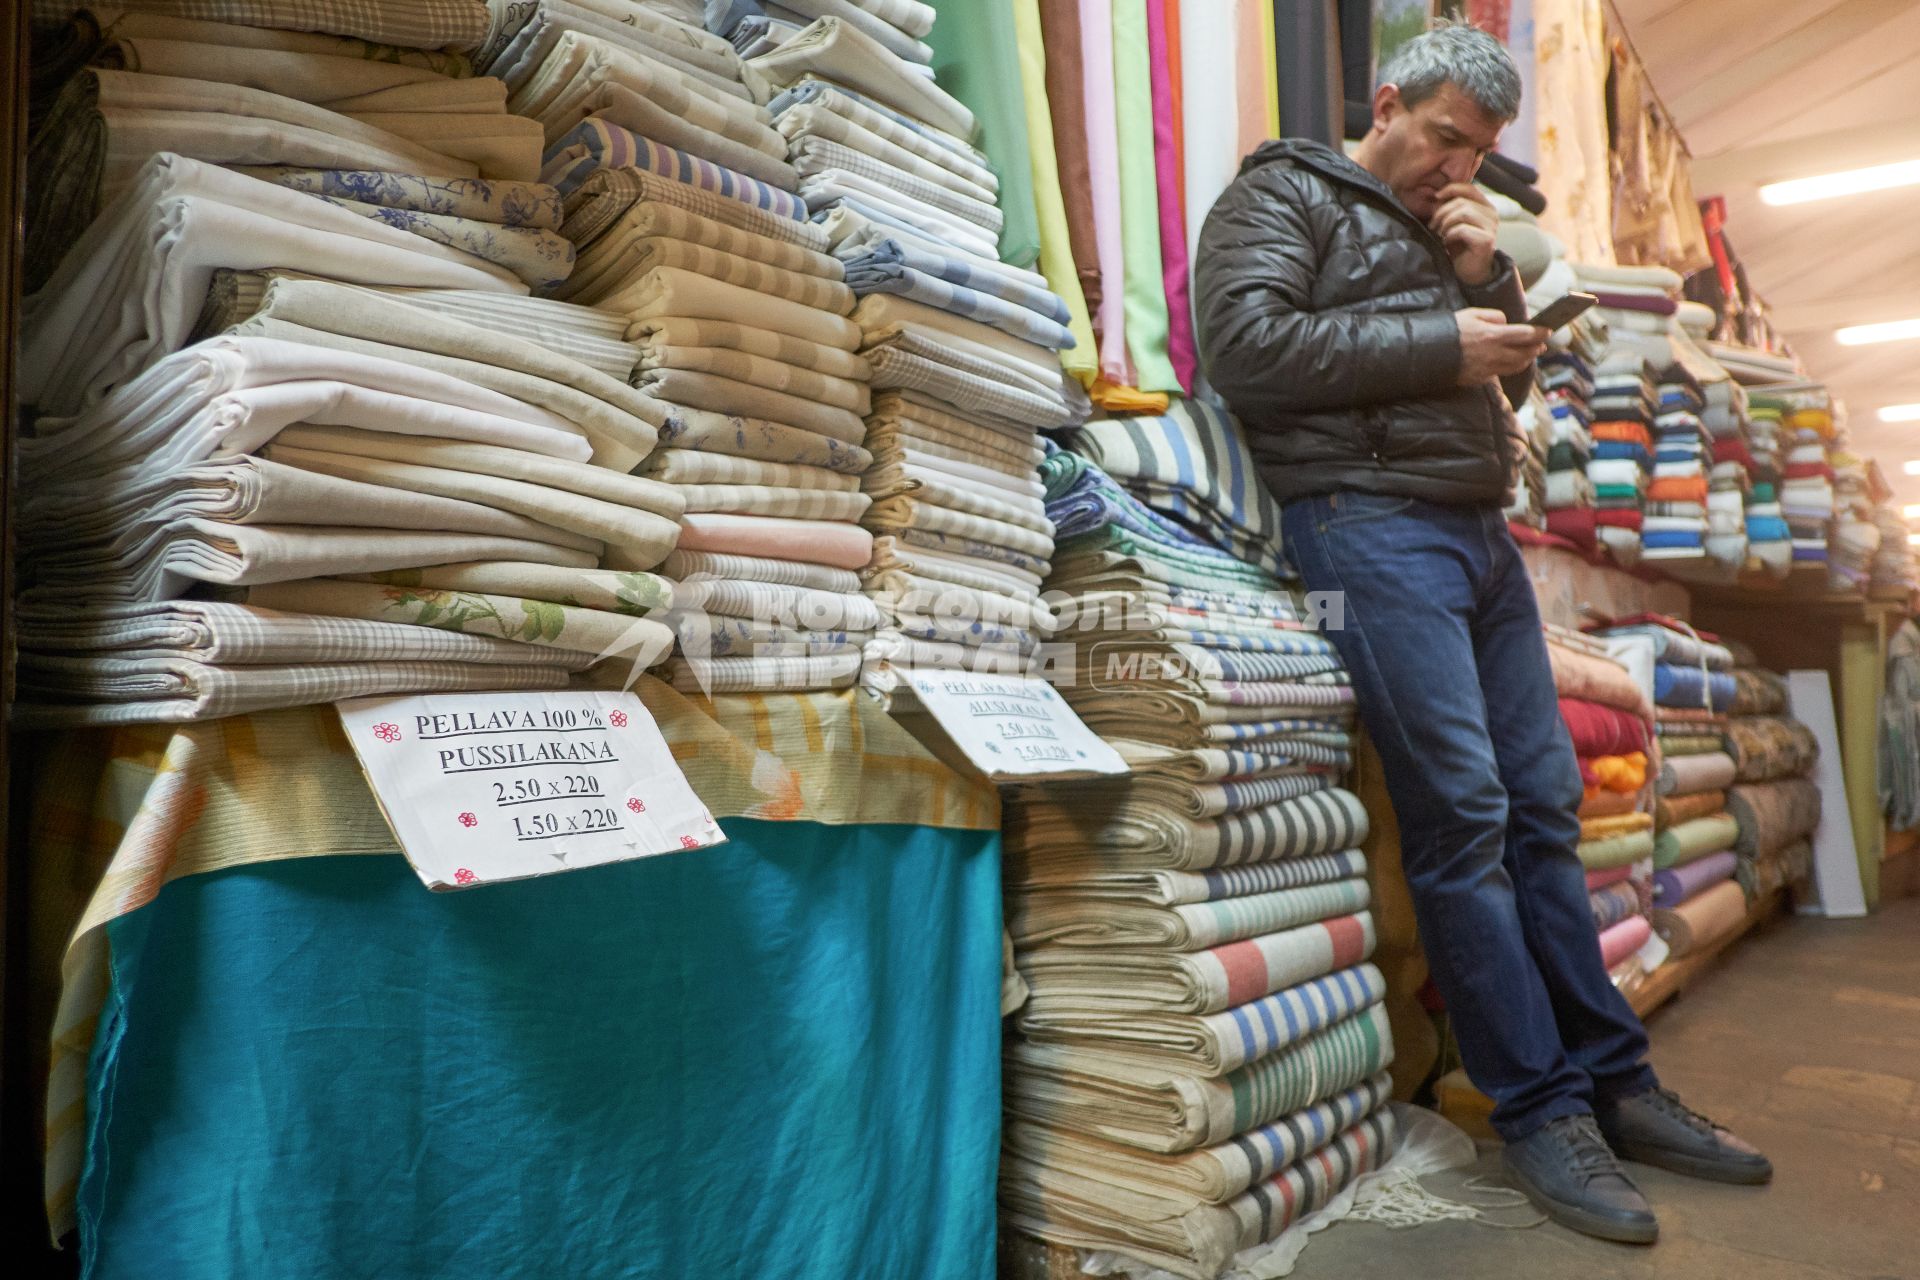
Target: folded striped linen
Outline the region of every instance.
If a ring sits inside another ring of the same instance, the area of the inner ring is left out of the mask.
[[[1589,893],[1589,901],[1596,932],[1602,932],[1630,916],[1641,911],[1640,888],[1630,883],[1617,883]]]
[[[638,354],[623,339],[628,324],[624,319],[557,300],[509,294],[451,290],[393,288],[362,286],[411,307],[440,315],[491,333],[515,338],[518,348],[531,344],[585,365],[624,387],[635,365]],[[286,273],[216,270],[207,305],[192,340],[200,341],[220,333],[251,316],[263,302],[267,282]]]
[[[638,390],[567,355],[444,315],[425,314],[392,295],[323,281],[271,278],[255,313],[235,328],[236,335],[256,335],[403,363],[496,392],[559,420],[586,439],[599,466],[627,471],[656,446],[667,412]]]
[[[760,327],[729,321],[675,317],[656,317],[631,325],[631,339],[639,357],[635,363],[665,359],[651,355],[655,350],[698,349],[731,351],[865,385],[872,373],[864,359],[841,348],[828,346]]]
[[[314,51],[234,47],[221,41],[191,38],[185,34],[157,36],[127,32],[117,22],[91,60],[95,65],[165,77],[234,84],[268,91],[339,111],[442,110],[504,111],[505,85],[489,79],[453,78],[434,68],[398,61]]]
[[[1025,1121],[1010,1122],[1004,1136],[1008,1153],[1023,1163],[1031,1161],[1057,1178],[1082,1180],[1094,1204],[1101,1203],[1094,1191],[1103,1185],[1113,1188],[1124,1203],[1155,1204],[1152,1213],[1125,1213],[1126,1220],[1161,1225],[1204,1207],[1225,1203],[1334,1141],[1338,1135],[1374,1113],[1383,1111],[1391,1092],[1391,1077],[1380,1072],[1364,1081],[1226,1143],[1178,1155],[1156,1155],[1058,1127]]]
[[[844,102],[851,102],[882,118],[903,133],[912,136],[916,143],[947,152],[981,169],[991,171],[989,158],[961,136],[898,110],[833,78],[808,72],[774,95],[766,105],[776,121],[792,108],[812,103],[831,104],[834,110],[844,110]],[[849,115],[881,133],[868,118]],[[889,137],[907,144],[893,133],[882,133]]]
[[[575,671],[587,664],[581,656],[487,637],[462,635],[396,624],[285,613],[232,602],[179,600],[153,603],[95,604],[79,609],[57,605],[26,606],[18,613],[22,648],[134,659],[174,656],[217,667],[232,667],[396,661],[526,665]]]
[[[1225,1142],[1240,1132],[1271,1123],[1335,1091],[1360,1083],[1391,1063],[1392,1045],[1384,1008],[1378,1004],[1286,1048],[1216,1079],[1100,1053],[1096,1048],[1013,1043],[1005,1056],[1004,1094],[1010,1115],[1065,1127],[1149,1151],[1176,1152]]]
[[[925,141],[915,133],[836,90],[826,90],[817,101],[788,108],[773,123],[782,137],[795,144],[808,138],[833,141],[878,162],[894,166],[900,173],[988,204],[997,198],[998,180],[990,170],[975,164],[954,150]]]
[[[690,512],[729,512],[823,520],[858,521],[872,501],[864,494],[750,484],[721,484],[687,485],[676,485]]]
[[[763,583],[835,593],[854,592],[860,590],[860,577],[852,571],[819,564],[750,555],[694,551],[681,547],[662,564],[663,572],[684,587],[704,579],[737,580],[747,583]]]
[[[1023,1009],[1016,1022],[1023,1036],[1032,1043],[1092,1048],[1105,1055],[1216,1077],[1273,1054],[1302,1039],[1380,1002],[1385,997],[1385,980],[1376,967],[1363,963],[1299,983],[1218,1012],[1207,1014],[1156,1011],[1152,1009],[1099,1011],[1047,1006]]]
[[[863,659],[860,651],[815,656],[729,657],[702,659],[673,658],[663,669],[676,690],[685,693],[717,694],[762,691],[794,692],[846,688],[857,680]]]
[[[991,196],[979,197],[964,193],[941,181],[919,177],[887,160],[825,137],[805,134],[789,138],[788,152],[803,190],[814,180],[826,180],[832,175],[856,177],[874,186],[853,188],[856,194],[875,194],[873,187],[886,192],[890,203],[909,201],[918,207],[916,213],[937,213],[938,217],[956,219],[997,237],[1004,217]]]
[[[974,117],[968,109],[930,79],[907,71],[899,58],[870,35],[839,18],[825,16],[773,51],[748,63],[777,87],[786,88],[808,74],[843,84],[921,122],[961,138],[972,136]]]
[[[1216,821],[1202,822],[1125,803],[1099,813],[1031,803],[1007,818],[1005,839],[1010,862],[1023,875],[1040,880],[1087,874],[1091,867],[1109,871],[1196,870],[1335,852],[1356,845],[1367,833],[1367,815],[1357,798],[1345,790],[1331,789],[1264,807],[1230,814]]]
[[[641,369],[681,369],[750,383],[755,387],[813,399],[828,405],[864,414],[871,397],[864,381],[857,381],[726,348],[674,346],[652,342],[641,349]]]
[[[281,165],[240,167],[236,171],[284,188],[392,209],[449,216],[519,229],[559,231],[564,219],[564,204],[557,190],[544,184],[493,179],[436,177],[400,172],[304,168]]]
[[[1196,953],[1077,947],[1041,947],[1024,952],[1017,960],[1033,991],[1032,1016],[1075,1013],[1144,1014],[1148,1013],[1219,1014],[1335,971],[1356,966],[1370,957],[1375,939],[1372,917],[1364,912],[1356,916],[1338,917]]]
[[[771,213],[747,203],[629,164],[612,164],[593,170],[573,191],[565,194],[566,219],[561,232],[583,250],[616,225],[625,213],[639,203],[658,204],[680,209],[714,222],[817,252],[824,252],[830,242],[825,232],[814,224]]]
[[[1047,557],[1053,550],[1051,524],[1041,517],[1017,523],[974,514],[903,494],[884,498],[872,503],[865,524],[874,531],[900,534],[912,530],[923,530],[989,542],[1036,557]]]
[[[480,61],[489,73],[502,78],[514,93],[509,105],[514,112],[538,118],[556,94],[592,72],[608,60],[624,66],[641,64],[675,76],[688,90],[750,109],[754,96],[742,81],[742,64],[729,44],[689,24],[663,18],[633,4],[611,5],[593,0],[551,0],[530,14],[507,47]]]
[[[783,0],[779,7],[807,19],[834,17],[860,29],[903,60],[925,64],[931,62],[934,50],[917,37],[928,35],[933,19],[932,6],[915,3],[911,9],[896,0],[793,0],[789,3]],[[917,29],[909,31],[907,24]]]
[[[502,73],[494,64],[502,62],[515,42],[528,34],[529,27],[557,18],[591,22],[597,17],[627,24],[616,33],[636,47],[662,46],[688,58],[701,57],[702,65],[731,66],[719,54],[728,47],[725,41],[694,24],[695,14],[689,11],[684,18],[676,18],[668,5],[620,3],[616,0],[536,0],[495,7],[491,29],[476,44],[473,57],[477,65]]]
[[[1009,381],[1006,367],[956,351],[939,338],[915,333],[902,327],[873,338],[860,350],[873,369],[872,385],[875,391],[895,389],[923,393],[945,403],[962,415],[985,414],[991,419],[1043,429],[1069,426],[1081,416],[1068,397],[1024,388]]]
[[[860,444],[865,430],[860,415],[849,409],[717,374],[677,368],[655,368],[636,371],[634,386],[663,402],[730,415],[750,416],[773,421],[852,444]]]
[[[1124,1193],[1110,1182],[1080,1178],[1046,1164],[1011,1155],[1003,1160],[1001,1187],[1002,1211],[1007,1222],[1025,1233],[1064,1245],[1098,1249],[1118,1248],[1188,1280],[1214,1280],[1238,1252],[1278,1238],[1290,1227],[1325,1206],[1364,1174],[1380,1167],[1389,1157],[1399,1132],[1391,1112],[1382,1108],[1266,1181],[1260,1182],[1222,1206],[1203,1205],[1172,1217],[1158,1197]]]
[[[873,601],[859,592],[833,592],[768,583],[695,577],[679,582],[674,589],[676,612],[702,611],[718,616],[750,619],[799,631],[868,632],[880,625],[880,611]]]
[[[947,553],[937,548],[913,544],[893,535],[882,534],[874,538],[873,558],[864,576],[869,583],[881,582],[883,575],[911,574],[945,585],[968,587],[981,592],[1005,595],[1017,600],[1036,601],[1044,575],[1033,573],[1014,565],[984,562]]]
[[[670,267],[711,277],[776,298],[832,312],[841,316],[850,314],[856,302],[851,290],[839,281],[793,271],[715,249],[663,236],[626,243],[627,259],[608,268],[607,278],[617,282],[621,275],[640,276],[656,267]],[[623,309],[621,292],[617,286],[596,296],[595,304],[616,312]]]
[[[350,580],[395,587],[420,588],[515,597],[637,617],[665,610],[675,603],[675,584],[648,572],[584,568],[565,568],[534,563],[494,561],[457,563],[350,576]]]
[[[735,201],[778,218],[804,222],[809,215],[809,205],[801,195],[636,134],[608,120],[590,116],[547,149],[538,179],[557,188],[565,196],[572,197],[595,173],[630,169],[653,173],[718,197]]]
[[[312,47],[314,41],[271,37],[312,31],[419,50],[468,49],[486,37],[490,18],[482,0],[383,0],[379,5],[346,0],[124,0],[114,8],[131,14],[154,15],[154,25],[138,29],[165,31],[164,22],[193,20],[193,26],[216,22],[263,29],[261,47]],[[52,0],[34,0],[35,17],[61,17],[76,6]]]
[[[840,315],[784,298],[764,296],[746,288],[671,267],[660,267],[628,285],[619,296],[617,309],[627,314],[633,325],[663,317],[734,321],[741,315],[751,315],[760,327],[852,353],[862,346],[859,327]]]
[[[90,226],[39,292],[24,303],[21,394],[47,414],[71,413],[93,404],[184,342],[198,318],[214,268],[257,269],[297,261],[310,270],[345,282],[523,292],[526,287],[508,273],[458,250],[446,248],[281,188],[178,156],[161,153],[146,165],[137,184]]]
[[[811,466],[765,462],[689,449],[666,448],[655,451],[636,473],[672,485],[720,484],[725,485],[761,485],[851,493],[861,490],[862,477]]]
[[[830,168],[803,176],[799,189],[815,219],[840,211],[855,213],[870,221],[903,229],[917,237],[983,258],[992,258],[995,243],[992,234],[973,221],[946,212],[903,193],[893,187],[844,168]]]
[[[264,454],[271,460],[316,473],[381,486],[464,500],[523,515],[548,525],[598,540],[606,546],[602,562],[611,569],[650,570],[673,549],[679,530],[676,516],[583,495],[579,492],[459,469],[302,448],[275,442]],[[474,555],[458,559],[512,558]]]
[[[1219,1145],[1176,1155],[1156,1155],[1052,1126],[1017,1120],[1009,1124],[1003,1137],[1008,1151],[1019,1157],[1134,1192],[1161,1197],[1181,1209],[1224,1203],[1331,1141],[1339,1133],[1383,1107],[1391,1095],[1391,1078],[1380,1072],[1353,1087],[1333,1093],[1322,1101]]]
[[[1025,301],[1014,301],[953,282],[942,276],[963,274],[965,266],[957,261],[939,275],[907,260],[909,255],[901,250],[896,261],[875,253],[846,260],[847,283],[858,296],[877,293],[895,294],[984,323],[1023,340],[1054,349],[1073,347],[1075,340],[1065,324],[1041,313]]]
[[[838,261],[793,244],[736,228],[661,203],[643,202],[629,208],[612,226],[583,249],[562,293],[570,300],[591,303],[616,293],[628,279],[660,265],[699,270],[704,251],[731,255],[714,263],[719,269],[741,272],[738,260],[790,274],[774,277],[789,291],[799,287],[789,277],[794,273],[820,283],[841,283],[845,272]],[[828,292],[820,295],[819,304],[834,309],[843,305],[844,296]]]
[[[644,139],[782,191],[795,191],[800,179],[793,165],[782,155],[769,155],[767,149],[778,144],[779,135],[768,129],[757,131],[754,142],[742,142],[724,132],[696,124],[662,102],[675,94],[638,94],[622,83],[576,83],[567,96],[556,102],[542,118],[549,146],[567,136],[583,119],[594,118],[625,129]],[[683,102],[698,101],[689,95],[678,95]]]
[[[1349,879],[1167,907],[1149,903],[1127,903],[1098,899],[1064,904],[1058,894],[1036,906],[1054,908],[1040,916],[1027,910],[1025,901],[1015,902],[1008,920],[1016,946],[1053,945],[1166,947],[1184,951],[1203,949],[1365,909],[1371,899],[1365,879]],[[1059,910],[1063,905],[1076,908],[1066,914]]]
[[[750,460],[814,467],[856,476],[871,462],[871,455],[863,446],[788,425],[762,419],[690,409],[662,403],[668,418],[661,428],[660,441],[663,447],[685,450],[697,450]]]
[[[181,657],[120,658],[52,656],[22,652],[19,656],[19,681],[23,697],[14,709],[14,723],[20,728],[66,728],[215,719],[269,709],[303,706],[377,694],[566,688],[567,670],[537,665],[446,661],[359,661],[337,664],[222,666]]]
[[[676,633],[678,656],[690,662],[775,657],[789,658],[835,656],[861,652],[869,633],[834,630],[811,631],[773,623],[675,609],[660,619]]]
[[[682,519],[678,546],[683,549],[799,561],[856,570],[865,566],[871,558],[873,535],[859,526],[837,522],[713,512],[686,514]]]
[[[784,140],[771,128],[769,115],[738,95],[734,86],[719,85],[667,57],[656,57],[658,47],[621,47],[603,35],[605,27],[593,31],[568,29],[553,37],[543,60],[535,67],[528,56],[509,71],[515,88],[512,109],[542,122],[549,143],[572,128],[586,112],[580,106],[613,90],[640,101],[671,123],[698,132],[670,135],[615,117],[616,123],[673,146],[687,147],[682,138],[698,137],[721,145],[713,152],[690,147],[714,161],[736,167],[731,156],[752,156],[775,161],[784,160]],[[776,183],[791,189],[790,170],[787,181]],[[662,123],[649,115],[647,124]],[[537,52],[530,42],[527,53]]]
[[[547,646],[600,657],[621,657],[638,668],[654,666],[666,658],[675,640],[672,631],[662,623],[647,618],[518,597],[420,587],[391,586],[336,578],[311,578],[250,588],[247,602],[261,607],[324,616],[402,623]]]

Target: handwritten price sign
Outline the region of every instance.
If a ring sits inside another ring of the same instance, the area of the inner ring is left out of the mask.
[[[424,695],[359,699],[338,704],[343,724],[387,818],[417,874],[432,889],[460,888],[707,846],[725,840],[717,824],[689,786],[644,705],[631,693],[572,691]]]
[[[914,672],[910,684],[916,697],[950,739],[980,771],[996,781],[1063,779],[1125,774],[1129,767],[1105,741],[1094,734],[1051,686],[1037,678],[930,671]]]

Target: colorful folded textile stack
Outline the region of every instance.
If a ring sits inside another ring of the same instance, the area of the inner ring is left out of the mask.
[[[1834,472],[1828,460],[1825,443],[1817,432],[1809,429],[1792,431],[1783,467],[1783,479],[1779,489],[1780,504],[1792,534],[1794,563],[1824,565],[1828,559],[1828,540],[1835,512]]]
[[[997,244],[1004,223],[1000,179],[967,140],[973,116],[935,81],[927,66],[931,11],[920,5],[815,4],[815,20],[748,64],[775,92],[769,111],[809,210],[856,305],[849,314],[858,355],[871,369],[872,400],[863,408],[865,441],[875,460],[861,482],[873,552],[863,564],[863,585],[879,610],[879,629],[866,646],[865,687],[889,698],[912,668],[1024,671],[1036,659],[1051,622],[1038,594],[1054,553],[1054,531],[1035,469],[1042,455],[1038,430],[1075,426],[1091,408],[1079,383],[1064,373],[1057,351],[1074,343],[1067,310],[1041,275],[1001,261]],[[730,6],[733,21],[754,5]]]
[[[1575,538],[1585,545],[1603,545],[1619,563],[1632,564],[1639,560],[1649,477],[1653,465],[1652,426],[1659,399],[1652,367],[1638,354],[1609,352],[1596,368],[1593,397],[1589,400],[1591,456],[1585,468],[1595,497],[1592,536]],[[1550,531],[1576,534],[1568,521],[1549,518]]]
[[[1908,526],[1897,507],[1888,501],[1873,505],[1872,518],[1880,532],[1880,538],[1870,566],[1870,587],[1877,593],[1898,593],[1908,596],[1920,588],[1920,566],[1917,566]]]
[[[1586,646],[1574,647],[1579,638],[1550,636],[1549,647],[1563,719],[1573,743],[1585,785],[1580,812],[1582,832],[1577,852],[1586,868],[1593,918],[1609,968],[1619,982],[1639,973],[1635,956],[1648,937],[1648,860],[1654,852],[1652,737],[1645,695],[1623,665]]]
[[[1829,462],[1833,469],[1834,518],[1829,541],[1828,584],[1832,591],[1863,592],[1871,581],[1873,560],[1882,539],[1881,526],[1874,520],[1874,505],[1869,494],[1868,459],[1847,450],[1837,449],[1829,453]]]
[[[1006,805],[1008,917],[1019,970],[1031,990],[1007,1054],[1008,1131],[1000,1197],[1007,1222],[1057,1244],[1114,1249],[1197,1280],[1217,1275],[1234,1253],[1269,1239],[1383,1156],[1392,1136],[1384,1104],[1391,1051],[1380,971],[1365,963],[1374,943],[1363,855],[1368,819],[1359,799],[1336,785],[1351,757],[1351,691],[1325,639],[1303,628],[1304,607],[1272,573],[1278,512],[1258,482],[1236,422],[1198,401],[1156,417],[1098,419],[1062,435],[1041,469],[1059,542],[1046,586],[1059,603],[1053,669],[1069,702],[1133,767],[1128,778],[1021,789]]]
[[[1662,371],[1654,430],[1655,459],[1647,499],[1642,537],[1644,559],[1668,562],[1699,560],[1705,553],[1711,448],[1709,436],[1699,416],[1706,403],[1698,382],[1683,368],[1673,365]]]

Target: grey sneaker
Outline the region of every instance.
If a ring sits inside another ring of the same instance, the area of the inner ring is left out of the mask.
[[[1531,1201],[1553,1221],[1584,1234],[1623,1243],[1652,1244],[1658,1237],[1658,1223],[1643,1195],[1623,1171],[1590,1115],[1559,1117],[1518,1142],[1505,1146],[1502,1159],[1509,1176]]]
[[[1760,1184],[1770,1181],[1773,1169],[1766,1157],[1722,1127],[1687,1107],[1668,1089],[1654,1088],[1627,1098],[1596,1104],[1595,1118],[1609,1145],[1621,1158],[1704,1179],[1737,1184]]]

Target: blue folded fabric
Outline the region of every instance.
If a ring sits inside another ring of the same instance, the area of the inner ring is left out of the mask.
[[[1787,541],[1792,535],[1785,519],[1777,516],[1750,515],[1746,519],[1747,536],[1752,541]]]
[[[1041,478],[1046,486],[1046,515],[1055,527],[1055,541],[1115,524],[1149,540],[1176,545],[1190,553],[1238,565],[1237,558],[1137,500],[1092,463],[1074,454],[1054,450],[1041,466]]]
[[[903,297],[986,324],[1012,336],[1054,350],[1075,345],[1075,339],[1067,326],[1027,307],[949,281],[875,252],[845,261],[845,282],[858,297],[881,293]]]
[[[1661,706],[1681,708],[1705,708],[1711,698],[1711,710],[1724,711],[1732,705],[1736,691],[1736,681],[1729,672],[1704,672],[1698,667],[1656,662],[1655,669],[1655,702]],[[1654,545],[1649,534],[1647,545]]]
[[[1703,546],[1703,533],[1679,530],[1652,530],[1643,532],[1643,545],[1648,548],[1674,549],[1678,548],[1697,549]]]
[[[910,243],[889,239],[872,245],[863,252],[845,257],[850,274],[855,266],[880,268],[893,267],[913,270],[946,283],[968,289],[1032,311],[1062,326],[1068,323],[1070,316],[1067,306],[1056,294],[958,258],[929,253]]]
[[[1289,681],[1340,670],[1342,664],[1324,636],[1308,632],[1295,633],[1307,644],[1299,645],[1297,651],[1243,652],[1208,646],[1207,657],[1218,666],[1221,679],[1255,682]],[[1320,647],[1309,647],[1315,641]]]
[[[1592,456],[1596,460],[1630,460],[1636,462],[1644,469],[1650,467],[1652,459],[1647,449],[1636,442],[1601,440],[1594,442]]]

